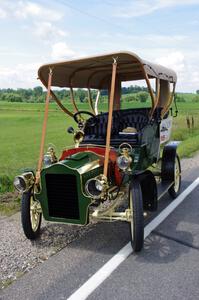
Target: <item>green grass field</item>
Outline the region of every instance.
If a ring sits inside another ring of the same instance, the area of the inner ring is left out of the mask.
[[[0,139],[1,143],[0,148],[0,183],[5,181],[4,185],[9,186],[10,181],[10,189],[12,189],[11,181],[16,174],[20,173],[27,167],[36,168],[38,158],[43,118],[44,104],[22,103],[10,103],[0,102]],[[183,141],[179,147],[179,152],[180,156],[189,156],[199,149],[199,106],[197,103],[188,102],[184,103],[179,103],[179,116],[173,120],[173,139]],[[55,103],[51,103],[50,106],[46,140],[46,150],[49,143],[55,144],[58,157],[62,150],[70,145],[73,145],[72,135],[70,135],[65,131],[71,125],[75,127],[74,121],[60,110]],[[187,116],[194,117],[194,130],[187,128],[186,119]],[[122,108],[137,107],[143,107],[142,103],[132,102],[134,103],[123,103]],[[88,108],[87,104],[79,104],[79,109],[84,110]],[[107,104],[102,104],[99,110],[104,110]],[[1,192],[5,191],[1,184],[0,185],[0,190]],[[71,109],[71,105],[67,106]]]

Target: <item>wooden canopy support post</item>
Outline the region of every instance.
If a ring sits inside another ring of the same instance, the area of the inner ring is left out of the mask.
[[[154,111],[157,105],[157,94],[155,97],[153,90],[151,86],[151,84],[148,77],[147,73],[145,71],[145,78],[147,85],[152,101],[152,107],[150,113],[150,118],[152,118],[153,114]]]
[[[72,117],[73,117],[73,113],[72,113],[67,109],[66,109],[59,99],[57,97],[53,91],[51,90],[50,89],[50,94],[60,108],[67,114]],[[39,77],[44,86],[48,89],[48,85],[47,83],[41,75],[39,76],[41,77]]]
[[[116,77],[115,88],[114,97],[114,101],[113,110],[120,110],[121,106],[121,81],[118,75]],[[109,97],[110,95],[110,87],[108,91]]]
[[[100,90],[98,90],[95,102],[95,110],[94,108],[95,112],[95,115],[98,115],[98,106],[100,94]]]
[[[54,93],[54,92],[51,91],[50,93],[52,97],[56,102],[61,109],[67,114],[72,117],[73,117],[73,113],[72,113],[67,109],[65,108],[61,102]]]
[[[115,87],[116,79],[117,62],[115,58],[113,63],[112,70],[112,75],[111,86],[110,97],[109,108],[108,123],[107,128],[106,143],[105,158],[104,165],[104,169],[103,174],[107,179],[108,167],[109,160],[110,144],[111,135],[112,119],[113,110],[114,100]]]
[[[94,114],[95,115],[96,115],[95,110],[93,104],[93,103],[91,95],[91,91],[89,87],[88,89],[88,100],[90,108]]]
[[[116,78],[115,96],[114,106],[114,110],[120,110],[121,106],[121,81],[118,75]]]
[[[159,100],[160,94],[160,79],[158,78],[156,78],[156,107],[157,105]]]
[[[42,166],[43,157],[44,151],[45,140],[46,134],[47,123],[49,107],[50,98],[51,92],[52,74],[52,70],[53,69],[49,68],[48,82],[48,86],[46,98],[45,107],[44,119],[43,123],[42,134],[40,148],[40,152],[38,164],[36,175],[36,184],[38,184],[40,179],[40,174]]]
[[[167,111],[168,111],[171,104],[172,103],[175,92],[176,83],[173,83],[173,88],[171,93],[170,94],[169,99],[164,109],[162,110],[161,115],[163,117]]]
[[[78,112],[78,109],[76,105],[74,97],[73,89],[74,88],[70,87],[70,93],[71,101],[73,105],[75,113],[76,112]]]
[[[156,84],[155,82],[156,86],[156,89],[155,102],[150,112],[150,117],[152,117],[155,110],[158,105],[159,100],[160,96],[160,79],[158,78],[156,78]]]

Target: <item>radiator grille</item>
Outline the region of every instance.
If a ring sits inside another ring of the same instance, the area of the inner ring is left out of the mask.
[[[75,219],[79,219],[79,205],[78,200],[77,183],[77,179],[75,175],[67,174],[45,174],[47,192],[48,202],[49,216],[53,217],[62,218]]]

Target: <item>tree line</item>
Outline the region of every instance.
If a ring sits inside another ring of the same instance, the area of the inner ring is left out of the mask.
[[[23,88],[15,89],[10,88],[6,89],[0,89],[0,101],[13,102],[18,102],[37,103],[41,103],[45,102],[46,92],[42,87],[38,86],[32,89],[21,89]],[[137,101],[139,100],[143,102],[147,101],[148,95],[148,91],[146,87],[134,86],[130,86],[128,87],[122,87],[122,95],[124,95],[124,100],[128,102],[133,101]],[[76,100],[83,103],[88,101],[88,94],[86,90],[82,89],[74,89],[74,95]],[[61,89],[59,90],[53,90],[57,97],[62,101],[70,102],[70,91],[67,89]],[[106,103],[108,94],[107,90],[101,90],[101,101]],[[95,99],[98,91],[92,90],[92,97]],[[134,94],[132,98],[131,98],[130,94]]]
[[[37,103],[41,103],[45,102],[46,93],[40,85],[32,89],[21,89],[23,88],[15,89],[10,88],[6,89],[0,89],[0,101],[13,102],[22,102]],[[132,85],[128,87],[122,87],[122,101],[126,102],[130,102],[137,101],[145,102],[149,99],[148,88],[135,85]],[[74,93],[75,99],[78,102],[84,103],[88,102],[88,94],[87,90],[83,89],[74,89]],[[186,102],[187,100],[193,102],[199,102],[199,90],[197,90],[195,96],[194,93],[190,100],[182,93],[176,93],[176,102]],[[59,99],[62,101],[70,102],[70,91],[67,89],[61,89],[59,90],[53,90]],[[107,90],[102,90],[101,95],[100,102],[107,102],[108,92]],[[94,100],[98,92],[96,90],[92,90],[91,95]]]

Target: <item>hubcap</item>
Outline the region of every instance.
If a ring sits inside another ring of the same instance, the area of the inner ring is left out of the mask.
[[[176,157],[175,164],[174,179],[174,191],[177,193],[179,189],[180,185],[180,174],[181,176],[180,171],[180,167],[178,159]]]
[[[33,196],[31,196],[30,203],[30,214],[32,229],[35,233],[36,232],[39,226],[40,221],[41,207],[39,202],[33,199]]]

